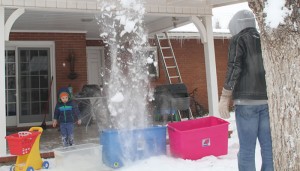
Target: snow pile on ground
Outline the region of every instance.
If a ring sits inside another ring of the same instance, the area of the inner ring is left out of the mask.
[[[191,160],[186,160],[178,158],[174,158],[168,154],[169,155],[156,156],[143,160],[136,161],[122,168],[118,169],[120,171],[164,171],[168,170],[177,171],[197,171],[201,170],[210,171],[238,171],[237,162],[237,157],[238,147],[239,147],[235,123],[234,113],[231,113],[231,118],[227,120],[230,122],[229,129],[233,131],[231,138],[228,139],[228,154],[223,156],[216,157],[212,156],[208,156],[198,160],[193,161]],[[50,165],[49,169],[42,169],[42,171],[59,171],[55,163],[55,159],[46,159],[44,160],[49,161]],[[256,162],[257,168],[260,168],[261,163],[260,152],[259,146],[256,150]],[[85,161],[83,160],[71,160],[70,163],[76,162],[76,164],[80,164],[84,165]],[[0,167],[0,171],[9,171],[10,165]],[[113,170],[104,166],[100,170]],[[76,170],[76,168],[73,169]]]

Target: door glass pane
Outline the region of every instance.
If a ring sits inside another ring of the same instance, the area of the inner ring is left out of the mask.
[[[32,102],[36,102],[40,101],[39,93],[39,89],[32,89],[31,93],[32,101]]]
[[[16,114],[16,103],[8,103],[7,108],[8,117],[9,116],[15,116]]]
[[[40,103],[38,102],[35,103],[33,102],[31,103],[32,115],[39,115],[40,113]]]
[[[15,76],[15,63],[6,63],[6,72],[7,76]]]
[[[10,50],[6,51],[6,59],[5,57],[6,61],[6,62],[13,63],[15,62],[15,51],[13,50]]]
[[[21,115],[29,115],[30,112],[29,103],[21,103],[21,107],[20,105],[21,111]]]
[[[39,51],[39,56],[44,57],[48,57],[48,52],[46,51]]]
[[[38,58],[39,54],[39,50],[30,50],[30,57],[31,63],[35,63],[33,62],[33,58],[34,58],[38,59],[39,57]]]
[[[18,51],[20,52],[19,61],[19,77],[21,97],[20,98],[21,103],[20,107],[20,111],[22,111],[20,119],[20,123],[34,122],[41,121],[41,119],[45,113],[51,116],[49,108],[51,106],[48,101],[48,85],[50,81],[48,73],[51,73],[47,70],[49,69],[50,61],[49,49],[45,48],[34,48],[28,49],[22,48]],[[50,105],[44,105],[48,103]],[[42,109],[46,107],[48,109]]]
[[[20,69],[21,75],[29,75],[29,63],[20,63],[20,67],[22,67]]]
[[[7,93],[7,102],[16,102],[16,91],[14,90],[8,90]]]
[[[31,92],[25,89],[22,89],[21,91],[21,95],[20,98],[21,96],[20,101],[23,102],[29,102],[30,100],[30,96],[29,93]]]
[[[39,76],[32,76],[30,77],[31,79],[31,88],[39,88],[40,87],[39,80]]]
[[[40,69],[40,75],[48,75],[48,66],[50,65],[46,65],[48,60],[47,56],[41,56],[39,63]]]
[[[39,100],[43,101],[47,101],[48,99],[48,89],[40,89],[40,96],[41,94],[40,98],[42,98]]]
[[[30,79],[29,78],[31,77],[25,76],[20,76],[20,81],[21,85],[20,85],[22,90],[26,90],[25,89],[30,87],[30,81],[29,83]]]
[[[16,78],[14,77],[6,77],[7,81],[7,89],[14,89],[15,91],[16,87]]]
[[[20,58],[19,59],[21,63],[25,63],[29,61],[29,51],[25,50],[20,50],[20,54],[19,52],[20,56]]]
[[[30,74],[33,75],[39,75],[39,64],[37,63],[31,63],[30,66]]]
[[[39,81],[41,82],[39,82],[40,88],[48,88],[48,77],[46,75],[42,75],[39,77]]]

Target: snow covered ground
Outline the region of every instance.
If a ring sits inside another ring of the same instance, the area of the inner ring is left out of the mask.
[[[157,156],[142,160],[137,161],[118,170],[119,171],[164,171],[168,170],[177,171],[197,171],[201,170],[208,171],[238,171],[237,164],[237,154],[239,145],[237,135],[235,123],[234,113],[231,113],[231,118],[227,120],[230,122],[229,129],[233,131],[231,138],[228,139],[228,154],[223,156],[216,157],[212,156],[208,156],[195,161],[189,160],[185,160],[178,158],[173,158],[172,156],[168,155]],[[48,171],[59,171],[55,165],[55,159],[46,159],[50,164]],[[256,161],[257,169],[259,169],[261,164],[260,151],[259,146],[256,150]],[[9,171],[10,167],[9,165],[5,166],[1,166],[0,171]],[[76,164],[83,164],[86,162],[82,160],[75,160]],[[98,171],[107,170],[107,168],[104,168]],[[46,171],[46,169],[42,169],[42,171]],[[73,161],[69,161],[72,163]]]

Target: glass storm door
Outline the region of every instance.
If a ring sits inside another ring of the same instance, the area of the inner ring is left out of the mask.
[[[16,94],[16,86],[17,88],[16,81],[16,63],[15,50],[6,50],[5,53],[5,81],[6,108],[6,120],[7,126],[16,126],[17,124],[17,110],[16,103],[17,105],[16,99],[17,101]]]
[[[49,96],[50,80],[50,48],[18,48],[18,70],[19,96],[19,124],[38,122],[42,122],[45,115],[47,120],[51,120],[51,104],[48,97]]]

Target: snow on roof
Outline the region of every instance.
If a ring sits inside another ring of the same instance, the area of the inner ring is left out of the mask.
[[[236,12],[243,9],[247,9],[250,10],[250,9],[247,2],[243,3],[242,3],[231,5],[221,7],[213,8],[213,16],[212,20],[214,37],[217,38],[230,38],[231,36],[229,32],[228,25],[229,21]],[[177,34],[177,35],[193,37],[198,36],[198,31],[196,27],[193,23],[191,23],[171,30],[170,31],[173,35]]]

